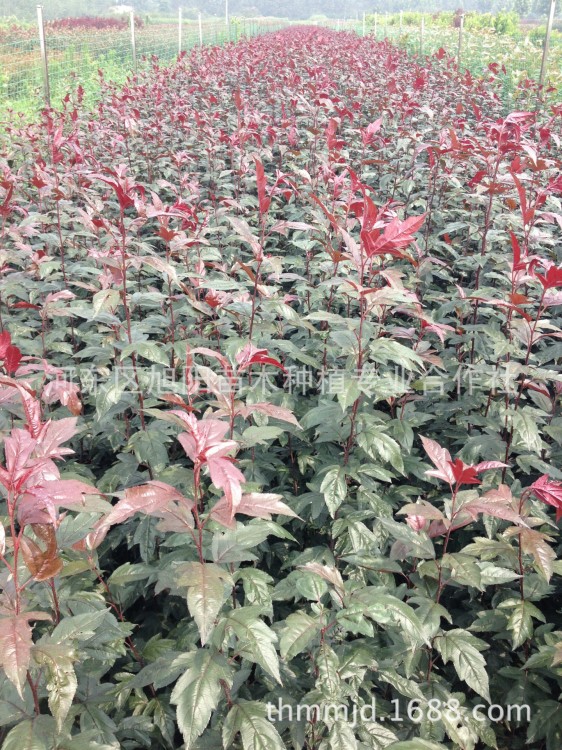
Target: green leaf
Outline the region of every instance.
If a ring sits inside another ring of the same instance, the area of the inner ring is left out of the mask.
[[[96,408],[97,418],[100,419],[106,415],[112,408],[120,402],[125,390],[124,383],[120,382],[116,379],[112,379],[98,388],[96,398]]]
[[[236,580],[241,580],[243,584],[245,597],[245,604],[260,606],[264,612],[271,616],[273,615],[272,598],[273,591],[272,586],[274,579],[269,575],[263,571],[253,568],[248,567],[240,569],[236,572]]]
[[[124,347],[121,352],[121,360],[124,360],[132,354],[145,358],[152,362],[168,367],[171,364],[169,358],[166,354],[161,345],[155,342],[140,341],[138,342],[134,342]]]
[[[541,611],[531,602],[524,600],[508,600],[503,602],[499,605],[502,609],[514,606],[508,620],[507,628],[512,634],[512,644],[514,649],[518,648],[528,639],[532,637],[534,631],[532,617],[545,623],[545,618]]]
[[[348,723],[341,721],[335,721],[331,727],[328,739],[330,750],[355,750],[359,747],[353,730]]]
[[[240,700],[232,706],[226,718],[223,728],[223,747],[227,748],[231,746],[237,734],[240,733],[243,750],[286,750],[285,744],[267,714],[266,706],[255,701]]]
[[[338,656],[332,648],[326,644],[322,644],[316,657],[316,665],[318,672],[317,684],[319,689],[323,695],[332,700],[337,699],[340,695],[341,680],[338,672],[339,664]]]
[[[388,745],[388,750],[448,750],[446,746],[431,741],[420,739],[402,741]]]
[[[77,655],[72,648],[67,645],[61,645],[39,642],[33,649],[33,656],[37,664],[46,668],[48,676],[46,687],[47,688],[49,708],[56,721],[58,730],[61,731],[65,720],[71,707],[77,687],[77,680],[73,665],[73,662],[77,659]]]
[[[395,546],[391,552],[391,559],[405,559],[408,557],[415,557],[423,559],[435,559],[435,549],[432,540],[424,532],[416,532],[404,523],[399,523],[389,518],[379,517],[376,522],[383,526],[399,544]]]
[[[345,476],[345,471],[342,467],[334,466],[329,469],[324,476],[319,490],[323,493],[325,502],[332,517],[334,517],[337,510],[344,501],[347,494],[347,486]]]
[[[481,572],[481,582],[482,586],[495,585],[499,585],[517,580],[520,576],[516,573],[506,568],[497,566],[488,562],[477,562]]]
[[[127,449],[134,452],[135,456],[139,462],[151,467],[154,472],[160,473],[165,469],[169,462],[168,454],[165,443],[170,439],[159,429],[149,427],[148,429],[139,431],[132,435],[128,442]]]
[[[238,650],[246,658],[257,663],[280,684],[281,682],[278,656],[273,644],[277,642],[277,636],[259,617],[261,610],[257,607],[244,607],[233,610],[227,617],[227,623],[232,629],[239,640]]]
[[[217,565],[210,563],[189,562],[182,565],[180,575],[177,582],[179,586],[188,586],[187,603],[190,614],[194,619],[199,630],[202,646],[206,643],[214,627],[215,620],[225,600],[225,584],[232,586],[233,582],[229,573]]]
[[[271,426],[263,426],[259,427],[255,426],[250,426],[242,433],[242,441],[245,447],[253,447],[257,445],[266,445],[277,438],[286,431],[282,428]]]
[[[542,450],[542,442],[536,418],[532,413],[523,408],[517,411],[511,411],[511,419],[516,439],[528,450],[535,453],[540,454]]]
[[[338,381],[335,390],[337,390],[337,398],[344,413],[360,396],[361,392],[357,377],[350,373],[342,372],[342,382]]]
[[[94,313],[94,318],[103,309],[109,310],[118,306],[120,301],[120,292],[114,289],[104,289],[94,294],[92,298],[92,306]]]
[[[386,365],[389,362],[396,364],[410,370],[419,369],[423,366],[423,361],[420,356],[409,348],[397,342],[384,337],[378,337],[370,346],[372,360]]]
[[[374,426],[370,426],[367,430],[360,432],[357,437],[358,444],[374,461],[379,460],[390,464],[401,473],[404,469],[402,454],[402,449],[398,442],[390,436]]]
[[[320,631],[320,623],[305,613],[300,611],[290,614],[286,619],[280,635],[280,651],[282,659],[289,661],[306,648]]]
[[[486,662],[478,649],[483,642],[463,629],[453,629],[435,638],[434,645],[441,655],[445,663],[452,662],[460,679],[464,680],[473,690],[490,702],[489,681],[486,669]]]
[[[470,586],[482,590],[481,571],[474,558],[469,555],[458,553],[448,553],[443,556],[441,564],[443,569],[449,570],[451,579],[463,585]]]
[[[36,722],[30,720],[26,720],[21,722],[12,728],[6,737],[2,745],[2,750],[47,750],[47,746],[45,740],[37,730]]]
[[[404,602],[376,587],[368,587],[354,592],[350,599],[350,604],[380,625],[392,625],[398,628],[403,635],[414,644],[429,643],[422,624],[418,618],[414,609]],[[341,613],[346,614],[345,608]]]
[[[108,579],[108,583],[114,586],[121,586],[149,578],[152,572],[152,567],[143,563],[134,564],[127,562],[115,569]]]
[[[207,727],[213,711],[218,705],[222,690],[221,680],[229,687],[232,685],[232,675],[233,671],[225,657],[216,650],[204,648],[197,651],[190,662],[188,669],[179,679],[172,692],[171,701],[177,707],[176,712],[178,724],[185,743],[185,750],[191,750],[197,739]]]

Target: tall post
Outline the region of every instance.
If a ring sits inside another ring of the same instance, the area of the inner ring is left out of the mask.
[[[399,17],[399,32],[400,36],[402,35],[403,21],[403,12],[404,11],[400,10]]]
[[[367,13],[363,12],[362,19],[362,36],[365,36],[366,34],[366,14]]]
[[[543,87],[545,82],[547,66],[547,61],[550,43],[551,34],[555,12],[556,0],[551,0],[550,8],[543,50],[539,80],[539,87]]]
[[[199,36],[199,41],[201,48],[203,45],[203,36],[202,17],[200,12],[198,15]]]
[[[178,10],[178,54],[181,54],[182,50],[182,35],[183,27],[182,10],[181,6]]]
[[[425,24],[425,19],[423,13],[421,17],[420,34],[420,56],[423,55],[424,34]]]
[[[457,65],[460,71],[462,51],[463,30],[464,26],[464,14],[461,14],[459,18],[459,31],[458,42],[457,61]]]
[[[225,21],[228,41],[230,41],[230,29],[229,8],[229,0],[225,0]]]
[[[384,31],[383,38],[385,39],[387,38],[388,24],[388,13],[385,13],[384,20]]]
[[[48,63],[43,18],[43,5],[37,5],[37,17],[39,37],[43,76],[44,97],[46,106],[50,108],[50,89]]]
[[[131,43],[131,49],[133,66],[133,70],[136,74],[137,70],[137,60],[136,47],[135,26],[135,22],[134,11],[130,11],[130,21]]]
[[[373,30],[375,41],[377,40],[377,13],[375,13],[374,16],[374,21]]]

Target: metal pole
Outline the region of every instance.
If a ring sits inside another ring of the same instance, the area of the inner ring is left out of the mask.
[[[182,12],[181,6],[178,10],[178,54],[181,54],[182,50],[182,29],[183,25]]]
[[[229,9],[228,0],[225,0],[225,20],[227,32],[228,40],[230,40],[230,26],[229,13]]]
[[[423,53],[424,32],[425,22],[424,16],[423,13],[421,18],[420,35],[420,55],[424,54]]]
[[[37,4],[37,18],[39,35],[40,51],[42,62],[43,75],[44,95],[46,106],[50,108],[50,89],[48,63],[43,18],[43,6]]]
[[[198,16],[199,34],[199,38],[200,46],[203,46],[203,35],[202,20],[201,13],[199,13]]]
[[[137,60],[136,47],[135,28],[135,24],[134,11],[130,11],[130,20],[131,42],[131,48],[133,65],[133,69],[136,74],[137,71]]]
[[[458,43],[457,61],[457,65],[460,71],[461,62],[462,48],[463,31],[464,23],[464,14],[461,14],[460,17]]]
[[[543,50],[539,80],[539,87],[543,88],[545,80],[547,67],[547,61],[550,43],[551,34],[555,12],[556,0],[551,0],[550,8]]]

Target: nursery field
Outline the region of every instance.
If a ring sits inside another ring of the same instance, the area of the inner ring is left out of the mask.
[[[36,123],[13,122],[0,135],[0,423],[4,455],[0,471],[0,743],[3,750],[265,749],[346,750],[559,750],[562,745],[562,569],[559,522],[562,515],[562,231],[561,105],[538,106],[536,82],[522,78],[517,84],[518,111],[506,112],[501,65],[489,67],[482,78],[460,70],[444,49],[420,59],[372,37],[301,26],[227,45],[194,49],[168,68],[157,62],[121,87],[105,82],[94,112],[85,104],[81,87],[67,96],[62,111],[46,110]]]

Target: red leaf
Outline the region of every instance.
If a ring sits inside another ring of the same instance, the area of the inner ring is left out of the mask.
[[[53,380],[46,384],[41,395],[42,400],[47,404],[51,404],[58,401],[63,405],[68,407],[72,414],[76,416],[80,414],[82,410],[82,404],[78,395],[80,390],[78,385],[65,380]]]
[[[261,161],[258,157],[255,157],[257,186],[258,192],[259,209],[262,216],[266,215],[269,209],[272,200],[266,195],[266,179],[263,165]]]
[[[365,246],[368,257],[388,253],[392,253],[408,246],[414,241],[413,233],[417,231],[421,227],[425,220],[425,213],[420,216],[415,216],[402,221],[396,218],[387,224],[382,235],[377,238],[374,242],[370,241]]]
[[[12,374],[16,372],[19,366],[22,356],[19,348],[13,345],[9,345],[7,348],[5,353],[3,365],[8,374]]]
[[[299,518],[286,504],[281,501],[282,497],[281,495],[269,493],[249,493],[242,495],[240,503],[235,513],[264,519],[271,520],[273,514],[279,514]],[[230,504],[226,497],[222,497],[213,508],[211,512],[213,519],[225,526],[231,528],[235,526],[233,515],[230,514]]]
[[[259,402],[245,406],[245,411],[249,414],[254,411],[258,412],[289,423],[294,425],[300,427],[298,420],[295,417],[290,410],[273,404]]]
[[[157,516],[164,515],[167,507],[177,503],[181,506],[182,512],[184,508],[188,514],[193,506],[193,502],[185,497],[174,487],[159,481],[150,481],[145,484],[129,488],[123,492],[123,497],[116,504],[105,518],[100,519],[91,533],[86,537],[85,541],[78,544],[78,548],[86,547],[90,549],[96,549],[104,539],[111,526],[125,521],[137,513]]]
[[[224,457],[214,457],[209,457],[207,462],[211,478],[213,484],[224,491],[226,499],[226,511],[227,517],[232,518],[237,511],[241,501],[242,496],[241,485],[245,480],[243,474],[233,465],[232,461]]]
[[[156,514],[173,501],[187,503],[192,507],[192,502],[186,499],[176,488],[163,482],[157,481],[149,481],[148,483],[126,489],[121,500],[119,500],[107,517],[103,521],[103,525],[110,526],[121,523],[137,513],[152,515]]]
[[[47,543],[47,549],[44,551],[32,540],[23,535],[20,540],[21,550],[26,566],[35,580],[40,581],[48,580],[54,577],[62,570],[63,562],[57,554],[57,547],[56,538],[53,525],[49,524],[34,524],[34,532]]]
[[[76,425],[77,417],[70,417],[57,420],[50,420],[46,423],[42,425],[37,436],[37,447],[35,452],[38,457],[59,458],[73,453],[73,449],[62,447],[62,444],[75,435],[77,431]]]
[[[23,301],[19,301],[9,306],[13,309],[34,309],[38,310],[41,309],[39,305],[33,304]]]
[[[270,357],[266,349],[258,349],[249,342],[236,356],[236,360],[239,365],[240,370],[244,369],[254,364],[268,364],[276,367],[285,372],[287,371],[280,362],[274,358]]]
[[[460,485],[464,484],[477,485],[481,484],[481,480],[477,479],[475,467],[471,466],[467,466],[461,459],[457,458],[451,465],[453,472],[456,484]]]
[[[3,331],[0,334],[0,359],[4,359],[7,350],[11,344],[11,337],[8,331]]]
[[[530,486],[529,488],[538,499],[556,508],[556,520],[559,521],[562,516],[562,482],[552,481],[548,475],[543,475]]]
[[[439,445],[437,442],[423,436],[420,436],[422,443],[427,454],[437,470],[425,471],[426,475],[435,477],[443,480],[452,485],[455,483],[455,478],[451,456],[448,450]]]
[[[0,618],[0,659],[6,675],[16,688],[19,694],[23,699],[23,688],[31,657],[32,635],[32,629],[24,615]]]
[[[507,468],[508,464],[498,461],[485,461],[481,462],[474,466],[475,471],[478,473],[489,470],[503,468]]]
[[[545,275],[536,274],[536,277],[545,289],[550,289],[556,287],[562,286],[562,268],[557,267],[553,265],[548,268]]]
[[[270,365],[276,367],[284,372],[287,372],[283,365],[277,360],[271,357],[260,354],[256,354],[249,360],[248,366],[254,364]]]
[[[372,123],[370,123],[366,128],[361,131],[362,141],[365,146],[370,145],[373,143],[375,135],[379,132],[382,124],[382,118],[379,118]]]

